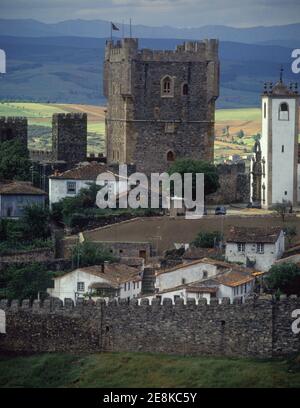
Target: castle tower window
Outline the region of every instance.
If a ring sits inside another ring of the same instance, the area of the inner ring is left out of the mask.
[[[164,97],[173,97],[174,95],[174,83],[173,79],[169,76],[165,76],[161,81],[161,96]]]
[[[167,153],[167,161],[170,162],[174,162],[175,160],[175,156],[174,152],[170,151]]]
[[[264,106],[264,118],[266,118],[266,113],[267,109],[265,108],[267,108],[266,103],[265,101]]]
[[[288,121],[289,119],[289,107],[287,103],[285,102],[283,103],[281,103],[279,109],[279,120],[284,120]]]
[[[183,96],[187,96],[189,92],[189,88],[187,83],[184,83],[182,86],[182,94]]]

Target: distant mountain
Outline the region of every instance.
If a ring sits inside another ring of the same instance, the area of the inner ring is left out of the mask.
[[[300,36],[300,23],[288,25],[265,27],[241,28],[237,28],[218,25],[205,26],[196,28],[179,28],[167,26],[159,27],[152,27],[141,25],[134,25],[132,28],[134,37],[143,38],[153,38],[160,39],[164,38],[179,39],[189,39],[218,38],[223,41],[230,41],[248,43],[266,42],[270,41],[275,45],[282,45],[282,40],[288,42],[297,40]],[[70,20],[52,24],[48,24],[33,20],[12,20],[0,19],[0,36],[34,37],[71,36],[102,38],[110,36],[110,22],[102,20]],[[122,36],[123,30],[119,23],[120,31],[113,33],[117,36]],[[129,26],[124,24],[124,33],[128,36],[129,30]]]
[[[105,39],[77,37],[68,37],[22,38],[2,36],[0,40],[0,48],[6,49],[7,57],[7,74],[0,77],[0,100],[17,100],[43,102],[104,104],[105,100],[102,93],[102,73]],[[298,77],[293,75],[290,68],[291,60],[291,49],[285,47],[256,45],[221,41],[220,46],[221,72],[221,95],[218,101],[218,106],[229,108],[258,106],[264,81],[276,81],[279,76],[279,70],[282,63],[285,68],[285,80],[297,81]],[[184,41],[177,39],[144,39],[140,40],[140,47],[159,49],[174,49],[176,45]]]

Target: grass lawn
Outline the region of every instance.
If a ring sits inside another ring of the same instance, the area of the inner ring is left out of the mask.
[[[47,354],[24,357],[0,357],[0,387],[67,387],[74,388],[95,387],[99,388],[106,387],[198,387],[219,387],[223,388],[236,387],[293,387],[300,388],[300,359],[274,361],[230,358],[198,357],[185,357],[149,354],[109,353],[105,354],[95,354],[84,356],[75,356],[67,354]]]

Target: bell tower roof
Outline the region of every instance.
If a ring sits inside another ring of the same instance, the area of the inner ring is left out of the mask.
[[[280,77],[279,81],[275,83],[275,86],[271,81],[270,83],[266,82],[264,86],[263,96],[278,97],[297,97],[298,95],[298,84],[296,83],[290,83],[290,85],[289,86],[284,83],[283,78],[283,74],[284,70],[281,66],[280,73]]]

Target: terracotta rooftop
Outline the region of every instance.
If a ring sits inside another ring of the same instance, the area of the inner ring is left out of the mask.
[[[255,243],[275,243],[277,240],[282,229],[280,227],[260,228],[233,227],[232,227],[227,237],[227,242]]]
[[[190,260],[197,260],[204,258],[208,258],[211,256],[216,255],[220,253],[220,250],[219,250],[215,248],[200,248],[192,247],[191,245],[191,247],[187,249],[182,257],[183,259]]]
[[[14,181],[16,182],[5,183],[1,183],[0,181],[0,194],[3,195],[46,195],[45,191],[35,187],[30,182]]]
[[[208,258],[201,258],[203,259],[198,259],[193,261],[180,264],[171,268],[167,269],[158,270],[155,275],[158,275],[175,271],[186,268],[190,266],[196,265],[199,264],[207,264],[214,265],[225,270],[225,269],[229,269],[232,268],[232,264],[225,262],[212,259]]]
[[[215,277],[215,280],[221,284],[226,285],[224,286],[235,287],[252,281],[255,279],[253,275],[247,272],[243,272],[240,270],[231,270],[229,271],[221,274]]]
[[[105,172],[110,172],[105,164],[97,163],[96,162],[92,163],[82,164],[72,169],[66,171],[62,173],[57,172],[50,176],[51,179],[62,179],[81,180],[96,181],[98,175]]]
[[[79,268],[78,270],[106,279],[112,283],[116,285],[129,281],[140,281],[141,279],[140,272],[141,274],[141,269],[128,266],[124,264],[113,263],[111,264],[99,265],[88,267],[83,268]]]

